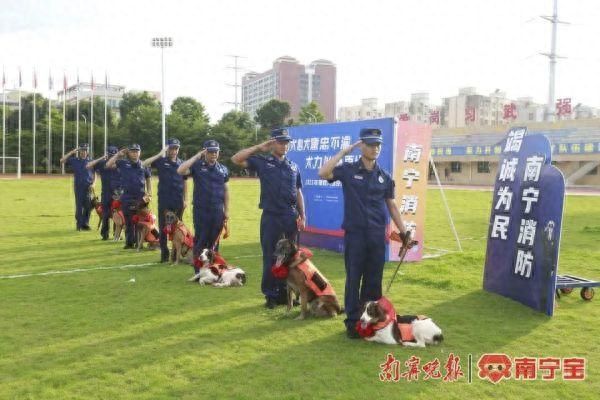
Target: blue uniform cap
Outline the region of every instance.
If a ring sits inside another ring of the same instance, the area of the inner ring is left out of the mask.
[[[203,147],[208,151],[219,151],[220,149],[220,147],[219,143],[215,140],[207,140],[206,142],[205,140]]]
[[[88,151],[89,149],[89,145],[86,143],[81,143],[79,146],[79,150],[83,150]]]
[[[179,140],[175,138],[170,138],[172,139],[168,139],[167,143],[169,147],[180,147],[180,142]]]
[[[281,129],[275,129],[271,131],[271,139],[274,139],[278,141],[290,141],[292,137],[290,137],[287,129],[279,128]]]
[[[383,142],[381,130],[376,128],[364,128],[360,130],[360,139],[366,144],[372,144],[381,143]]]
[[[107,154],[111,156],[115,155],[118,151],[118,148],[115,146],[108,146],[107,149]]]
[[[133,151],[138,150],[136,151],[141,151],[141,148],[139,144],[131,144],[128,148],[128,149]]]

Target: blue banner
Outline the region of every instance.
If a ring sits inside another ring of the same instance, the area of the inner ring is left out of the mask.
[[[315,124],[289,127],[289,132],[292,139],[287,157],[298,165],[302,177],[303,189],[307,221],[307,230],[300,235],[302,243],[308,245],[340,252],[343,252],[343,232],[341,228],[343,217],[343,195],[340,181],[330,184],[318,176],[318,171],[324,163],[330,159],[342,149],[359,140],[359,133],[361,128],[376,128],[381,129],[384,142],[380,155],[377,161],[381,167],[391,174],[393,169],[394,118],[385,118],[363,121],[359,121],[325,124]],[[351,154],[345,157],[342,161],[353,162],[359,160],[360,152],[356,150]]]
[[[559,170],[551,165],[551,148],[549,140],[544,135],[527,135],[527,128],[513,128],[508,133],[506,140],[502,142],[503,154],[499,163],[499,170],[494,188],[489,230],[483,283],[484,289],[513,299],[548,315],[552,315],[554,308],[554,294],[557,268],[565,187],[564,178]]]
[[[432,156],[482,156],[498,155],[502,154],[502,146],[495,144],[493,145],[461,146],[432,146],[431,151]],[[551,153],[555,155],[562,154],[574,155],[579,154],[596,154],[600,153],[600,143],[588,142],[582,142],[578,143],[567,143],[551,144]]]

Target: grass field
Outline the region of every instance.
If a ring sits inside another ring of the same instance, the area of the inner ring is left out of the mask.
[[[75,232],[70,179],[30,180],[0,182],[0,399],[335,399],[466,399],[481,398],[518,399],[598,398],[600,391],[600,296],[589,303],[582,301],[577,293],[562,297],[552,319],[507,299],[482,291],[482,276],[491,192],[451,191],[446,192],[464,250],[406,266],[389,294],[398,312],[428,314],[444,329],[445,342],[441,346],[424,349],[393,347],[346,339],[341,319],[296,321],[286,316],[283,309],[265,310],[259,288],[261,263],[258,236],[257,181],[241,180],[231,182],[233,237],[223,242],[222,251],[228,260],[244,267],[249,274],[248,287],[218,289],[185,283],[192,268],[152,264],[160,257],[156,251],[139,253],[122,250],[123,243],[100,242],[98,232]],[[588,365],[585,382],[547,381],[501,381],[497,386],[476,377],[467,384],[467,358],[470,353],[475,361],[484,353],[505,353],[512,357],[585,357]],[[600,279],[600,197],[567,197],[559,271]],[[412,354],[421,358],[423,364],[436,358],[444,365],[450,353],[460,356],[464,377],[453,383],[436,380],[380,382],[378,377],[387,353],[392,353],[403,364]],[[457,249],[437,190],[429,190],[427,205],[426,248]],[[342,297],[344,285],[343,257],[328,251],[315,251],[314,259]],[[43,272],[139,265],[135,267],[93,270],[66,274],[38,275]],[[383,280],[387,283],[396,265],[390,264]],[[186,211],[186,222],[191,225],[191,212]],[[5,277],[18,274],[27,276],[11,279]]]

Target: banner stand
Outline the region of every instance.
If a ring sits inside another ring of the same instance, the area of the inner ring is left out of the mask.
[[[429,162],[433,170],[442,199],[446,210],[450,225],[454,234],[458,247],[459,251],[462,252],[462,248],[455,226],[446,198],[435,164],[432,156],[430,154]]]

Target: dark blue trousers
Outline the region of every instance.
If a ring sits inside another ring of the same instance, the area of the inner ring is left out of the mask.
[[[102,208],[103,212],[102,217],[101,229],[100,233],[103,238],[108,238],[109,233],[110,229],[109,223],[111,215],[110,207],[112,202],[112,197],[110,193],[105,195],[103,192],[102,197]]]
[[[284,295],[286,288],[285,280],[280,280],[273,277],[271,270],[275,260],[274,253],[277,242],[284,236],[291,239],[296,239],[298,233],[296,219],[296,215],[285,215],[275,214],[263,211],[261,218],[260,231],[260,236],[263,258],[263,271],[261,285],[261,290],[266,298],[277,298]]]
[[[212,249],[214,246],[217,251],[219,245],[215,246],[223,227],[224,219],[224,211],[221,209],[201,209],[198,207],[194,206],[193,217],[195,237],[193,254],[195,258],[206,248]]]
[[[89,185],[75,185],[74,189],[75,195],[75,213],[76,225],[77,229],[89,226],[89,222],[91,209],[91,204],[89,198]]]
[[[127,246],[134,246],[136,242],[135,231],[136,227],[131,218],[136,214],[138,204],[141,199],[126,199],[122,201],[122,208],[125,219],[125,240]]]
[[[377,301],[382,295],[382,278],[385,259],[385,229],[368,229],[361,231],[346,232],[344,238],[346,279],[344,305],[347,317],[344,322],[347,328],[353,328],[360,317],[362,305],[367,301]]]
[[[183,205],[182,203],[178,205],[171,203],[161,201],[159,196],[158,203],[158,214],[159,232],[159,236],[161,251],[161,259],[169,259],[168,238],[164,232],[165,222],[165,214],[167,211],[171,211],[175,213],[179,219],[182,219],[183,211]]]

